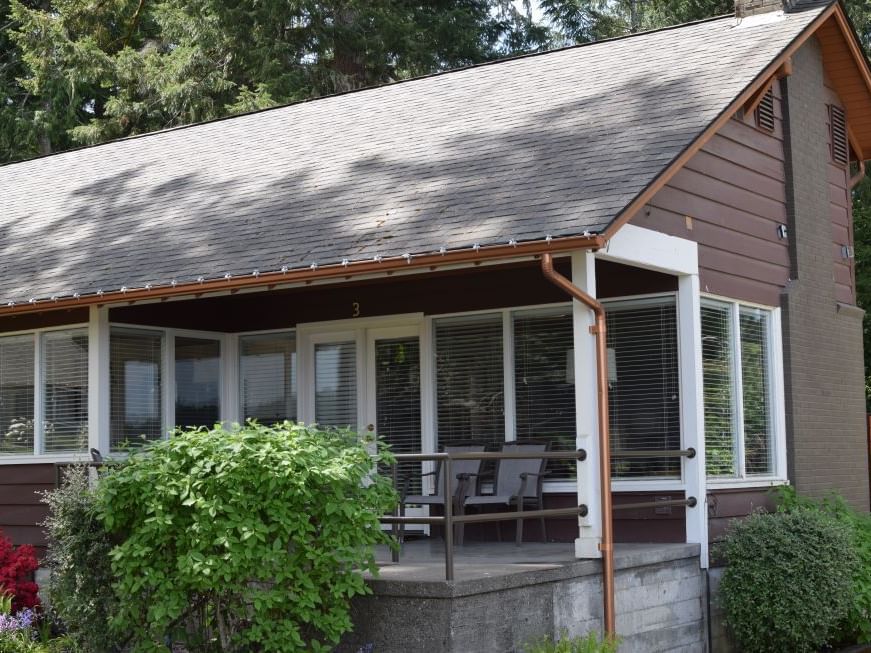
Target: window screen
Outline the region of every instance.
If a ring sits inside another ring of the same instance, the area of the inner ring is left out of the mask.
[[[320,425],[357,428],[357,393],[356,344],[352,341],[347,342],[316,344],[314,349],[315,361],[315,421]]]
[[[650,303],[613,302],[606,306],[608,360],[609,364],[609,407],[612,451],[652,450],[664,451],[680,449],[680,414],[676,308],[673,298]],[[680,477],[680,458],[620,458],[615,456],[612,462],[612,474],[616,478]]]
[[[737,474],[736,461],[735,422],[735,406],[733,372],[734,367],[731,307],[727,305],[704,304],[701,309],[702,355],[703,375],[706,461],[706,468],[708,476],[733,476]]]
[[[517,438],[551,442],[551,449],[573,451],[576,447],[576,436],[573,358],[573,339],[571,306],[559,309],[520,312],[513,314],[514,361],[516,417]],[[576,463],[572,461],[554,461],[548,463],[548,480],[574,479],[576,475]]]
[[[72,330],[47,332],[42,336],[44,359],[44,432],[45,450],[49,452],[64,451],[84,451],[88,447],[88,334],[86,329]]]
[[[439,319],[434,321],[436,385],[437,436],[439,447],[469,444],[500,445],[505,441],[502,314],[490,314],[468,317]]]
[[[242,416],[243,420],[254,419],[263,424],[270,425],[284,421],[297,419],[297,359],[295,334],[282,333],[247,336],[239,338],[240,356],[240,394]]]
[[[18,453],[23,454],[34,454],[34,335],[0,337],[0,454]]]
[[[161,403],[163,335],[159,333],[140,332],[113,328],[110,334],[110,404],[111,448],[115,449],[162,438],[164,430]]]
[[[741,307],[739,314],[740,334],[745,464],[745,474],[750,475],[769,474],[773,473],[772,439],[769,368],[769,312],[747,307]]]

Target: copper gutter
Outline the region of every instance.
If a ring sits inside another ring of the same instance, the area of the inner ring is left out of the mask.
[[[477,265],[491,260],[540,255],[545,252],[559,253],[580,249],[600,249],[606,241],[598,234],[557,238],[548,237],[540,240],[489,246],[475,246],[467,249],[425,254],[384,257],[319,266],[315,264],[302,268],[256,272],[243,275],[199,280],[193,282],[156,284],[140,288],[132,288],[53,298],[35,298],[28,301],[0,306],[0,315],[18,314],[117,303],[132,303],[137,301],[186,296],[198,297],[204,294],[225,291],[235,292],[246,288],[262,288],[266,290],[285,284],[306,284],[325,279],[347,279],[368,274],[392,274],[398,271],[417,270],[436,270],[441,266],[461,264]]]
[[[864,153],[859,144],[858,140],[855,136],[851,128],[848,125],[847,129],[848,141],[850,146],[857,157],[858,167],[857,173],[850,178],[849,183],[849,189],[852,190],[865,177],[865,158]]]
[[[602,538],[600,546],[603,562],[603,596],[604,630],[606,636],[612,637],[616,636],[615,613],[615,577],[614,573],[610,446],[608,408],[608,385],[605,312],[601,303],[576,286],[568,279],[554,270],[551,253],[543,253],[541,257],[541,268],[545,277],[572,297],[592,310],[595,315],[595,325],[590,330],[596,338],[596,366],[600,488],[601,500]]]

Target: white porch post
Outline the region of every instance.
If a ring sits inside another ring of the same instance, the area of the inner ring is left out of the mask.
[[[590,332],[590,327],[594,325],[594,316],[592,311],[577,300],[573,300],[573,357],[576,415],[576,438],[577,448],[587,451],[587,460],[578,463],[577,478],[578,505],[587,505],[588,515],[579,518],[580,533],[575,545],[576,558],[601,558],[599,547],[602,534],[601,495],[598,462],[599,449],[598,442],[596,364],[595,338]],[[571,254],[573,284],[595,298],[596,292],[595,257],[589,250]]]
[[[700,305],[700,287],[698,274],[685,274],[678,277],[678,298],[681,414],[683,448],[693,447],[697,454],[692,458],[684,458],[684,473],[686,497],[695,497],[697,501],[695,507],[687,507],[686,526],[687,542],[701,544],[700,564],[703,569],[708,567],[708,515],[706,495],[705,437]]]
[[[110,433],[109,330],[108,307],[90,306],[89,311],[88,368],[88,440],[89,448],[97,448],[105,457],[110,451]]]

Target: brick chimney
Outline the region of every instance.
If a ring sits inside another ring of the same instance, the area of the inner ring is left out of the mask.
[[[781,11],[788,12],[793,9],[798,5],[800,0],[735,0],[735,13],[737,18],[743,18],[749,16],[771,12]]]

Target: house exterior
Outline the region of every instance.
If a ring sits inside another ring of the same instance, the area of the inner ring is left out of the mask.
[[[770,502],[769,488],[790,482],[809,495],[840,491],[857,508],[869,507],[861,310],[856,305],[850,190],[864,171],[864,153],[871,151],[871,72],[840,3],[801,3],[783,11],[717,19],[481,66],[81,149],[0,167],[0,528],[17,543],[45,544],[38,523],[46,514],[35,492],[54,486],[55,463],[86,458],[90,447],[110,455],[134,441],[162,438],[175,426],[292,418],[375,431],[400,452],[431,452],[452,444],[537,440],[589,454],[579,465],[554,465],[545,486],[546,506],[588,505],[584,518],[551,522],[548,537],[575,542],[577,558],[599,558],[603,526],[593,313],[543,276],[540,258],[549,254],[557,272],[604,305],[613,504],[696,499],[695,504],[614,511],[616,542],[698,542],[701,567],[709,566],[708,542],[721,537],[728,520]],[[491,538],[494,531],[470,529],[468,537]]]

